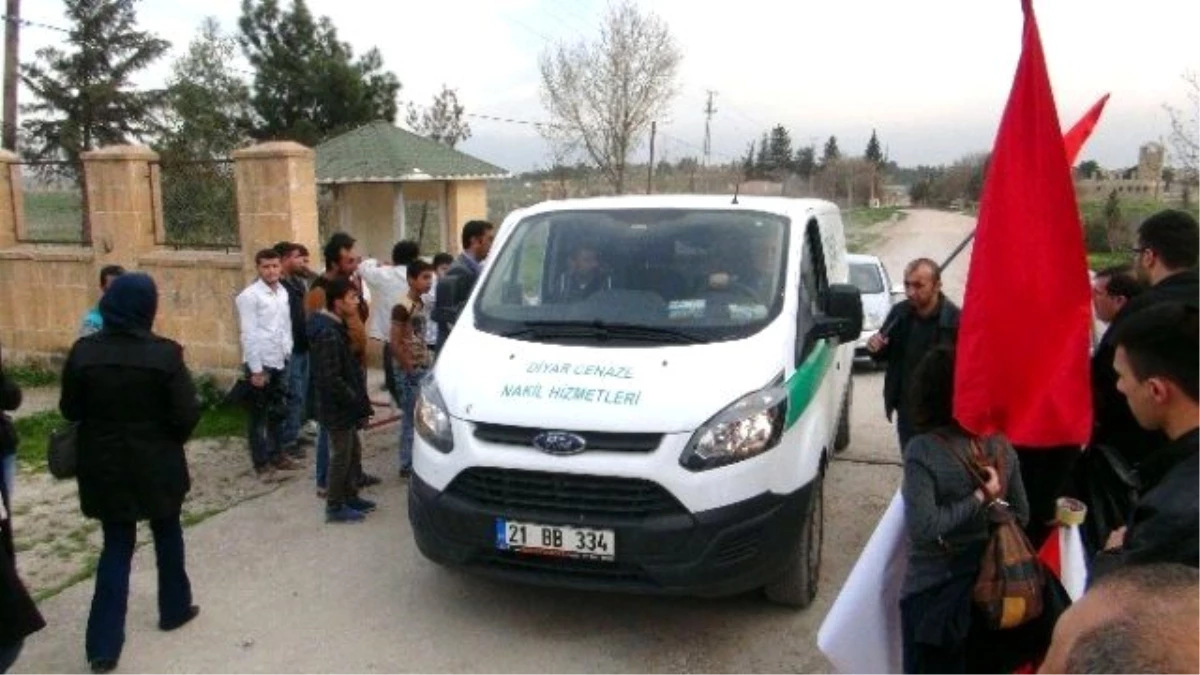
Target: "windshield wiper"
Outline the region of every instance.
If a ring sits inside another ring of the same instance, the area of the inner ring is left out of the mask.
[[[692,333],[669,327],[660,327],[616,322],[592,321],[534,321],[524,322],[522,328],[503,333],[504,337],[518,338],[527,337],[535,340],[558,337],[575,338],[595,338],[600,340],[619,339],[682,343],[692,344],[705,342],[704,339]]]

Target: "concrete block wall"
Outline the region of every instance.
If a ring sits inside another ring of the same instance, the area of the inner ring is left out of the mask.
[[[235,152],[241,250],[235,253],[174,249],[156,244],[155,230],[161,230],[161,209],[156,207],[157,175],[152,169],[158,155],[142,146],[115,146],[83,154],[91,244],[73,246],[20,243],[21,199],[17,156],[0,150],[0,341],[6,362],[26,360],[54,361],[66,353],[75,340],[83,314],[98,301],[98,274],[103,265],[116,264],[153,275],[161,293],[155,331],[183,343],[189,366],[197,372],[230,373],[238,368],[241,358],[234,298],[255,275],[254,252],[282,240],[297,241],[318,251],[316,188],[313,151],[295,143],[270,143]]]

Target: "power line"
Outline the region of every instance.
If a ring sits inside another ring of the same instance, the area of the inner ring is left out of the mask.
[[[70,34],[72,30],[56,26],[37,22],[17,17],[11,17],[6,14],[1,14],[0,19],[6,22],[14,22],[23,27],[37,28],[55,31]]]

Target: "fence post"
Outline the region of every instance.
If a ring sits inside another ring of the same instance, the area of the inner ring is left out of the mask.
[[[254,258],[256,252],[283,240],[304,244],[314,256],[319,256],[317,195],[315,172],[315,151],[295,142],[271,142],[250,147],[234,152],[237,193],[239,238],[248,279],[256,274]]]
[[[23,216],[21,202],[22,195],[21,190],[19,158],[16,154],[6,150],[0,150],[0,249],[12,248],[17,245],[19,224]]]
[[[148,147],[133,145],[117,145],[83,153],[82,157],[85,179],[85,216],[90,226],[96,271],[108,264],[119,264],[131,269],[136,267],[139,255],[155,250],[155,225],[156,219],[150,165],[158,160],[158,155]]]

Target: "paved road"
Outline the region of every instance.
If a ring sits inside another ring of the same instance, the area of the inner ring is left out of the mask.
[[[373,491],[381,510],[359,527],[327,527],[321,523],[321,507],[307,482],[295,484],[224,513],[187,530],[188,564],[201,617],[174,635],[156,631],[153,552],[148,546],[138,552],[132,581],[126,647],[120,666],[122,672],[384,672],[411,671],[658,672],[662,671],[825,672],[830,666],[815,648],[815,631],[900,479],[894,435],[881,417],[881,373],[864,372],[857,375],[853,444],[829,470],[827,521],[821,592],[812,608],[799,612],[770,605],[756,595],[720,600],[673,599],[573,592],[503,585],[441,569],[424,560],[415,549],[407,523],[403,487],[392,477]],[[42,604],[50,627],[30,640],[15,672],[78,672],[86,668],[82,641],[92,583],[85,582]],[[920,210],[890,229],[877,249],[897,280],[904,262],[917,255],[945,256],[971,227],[970,218]],[[965,258],[946,276],[949,293],[960,298]],[[391,476],[392,453],[380,452],[367,461],[382,475]]]

